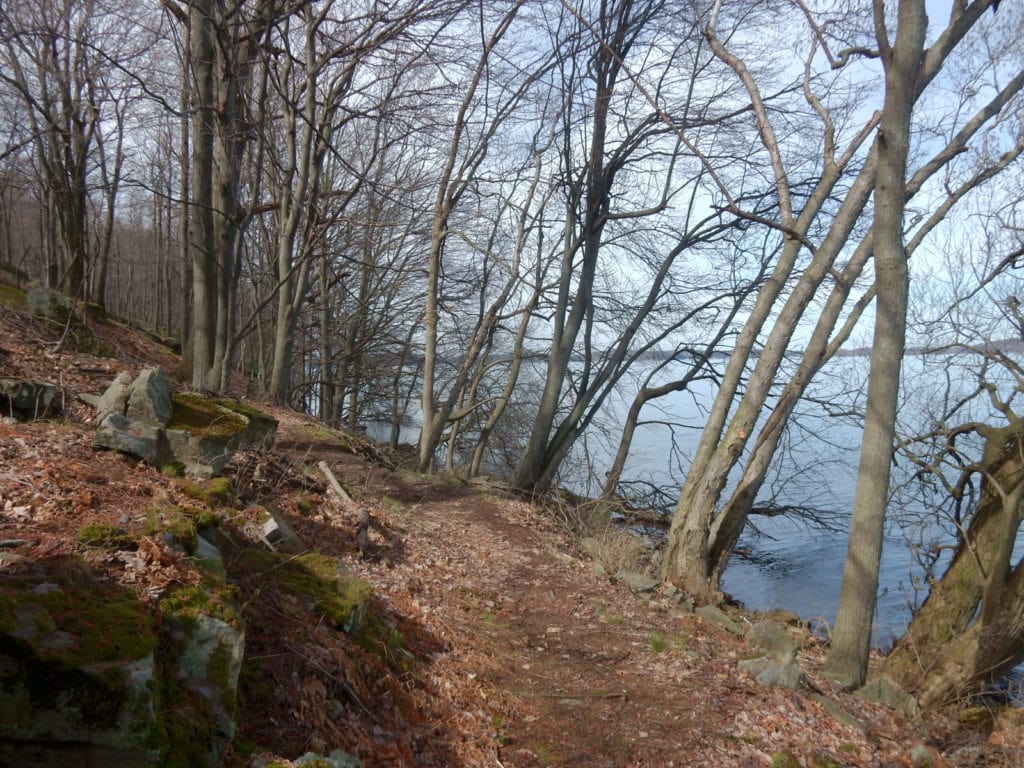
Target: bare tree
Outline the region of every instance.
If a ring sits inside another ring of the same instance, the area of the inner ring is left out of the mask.
[[[671,530],[664,575],[706,600],[718,597],[718,581],[756,495],[790,412],[809,381],[845,338],[872,296],[864,296],[850,308],[848,321],[833,335],[855,282],[873,251],[872,234],[867,231],[845,265],[835,261],[855,233],[873,191],[878,160],[878,137],[863,156],[859,151],[877,127],[878,114],[865,121],[839,153],[836,113],[846,109],[842,104],[829,106],[817,92],[834,74],[819,84],[808,59],[800,91],[822,125],[822,160],[810,181],[795,185],[770,114],[756,105],[763,102],[760,89],[741,60],[718,43],[712,44],[745,84],[755,106],[762,143],[773,165],[780,201],[792,200],[797,190],[804,189],[801,210],[784,211],[793,204],[784,202],[780,220],[766,223],[777,228],[783,236],[782,253],[741,333],[680,495]],[[1006,116],[1024,80],[1012,75],[1001,87],[976,99],[973,108],[961,107],[942,148],[919,163],[907,183],[907,196],[917,194],[936,174],[966,152],[970,142],[988,126]],[[824,306],[796,377],[755,439],[748,472],[722,515],[717,506],[731,470],[738,464],[766,404],[779,367],[794,332],[820,288],[830,284]],[[975,3],[954,9],[947,24],[924,54],[922,69],[907,97],[916,105],[989,4]],[[1015,148],[1002,157],[986,158],[982,169],[955,188],[925,216],[910,244],[914,247],[966,194],[1013,162],[1020,150]],[[811,56],[821,46],[837,73],[854,56],[878,57],[878,52],[869,44],[834,53],[822,29],[838,30],[838,25],[820,25],[799,5],[811,23]],[[752,349],[763,332],[767,334],[741,397],[737,387],[748,369]],[[810,254],[806,267],[796,272],[796,255],[805,248]],[[843,190],[842,202],[831,202],[837,189]],[[774,311],[779,313],[769,326],[768,320]],[[715,39],[713,24],[708,32]]]

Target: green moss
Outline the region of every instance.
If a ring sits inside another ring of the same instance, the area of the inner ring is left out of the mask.
[[[247,422],[233,410],[221,406],[217,401],[200,394],[192,393],[173,393],[172,398],[172,414],[167,429],[182,430],[199,437],[230,437],[245,429]]]
[[[816,753],[813,758],[813,765],[817,768],[843,768],[843,764],[826,753]]]
[[[42,660],[53,659],[72,667],[90,663],[112,662],[145,658],[155,650],[156,642],[153,618],[131,593],[102,588],[94,584],[56,583],[46,590],[40,591],[27,584],[18,585],[7,582],[0,592],[0,630],[39,644],[38,653]],[[47,637],[60,633],[64,641],[47,643]]]
[[[614,625],[621,625],[625,623],[624,617],[620,615],[608,610],[604,606],[599,606],[595,612],[598,618],[603,619],[607,624]]]
[[[401,501],[392,498],[388,496],[384,496],[380,498],[379,502],[386,512],[392,515],[399,515],[405,511],[404,506]]]
[[[126,550],[137,548],[137,542],[130,537],[125,530],[110,525],[98,524],[90,524],[83,527],[79,532],[77,539],[80,544],[89,547]]]
[[[167,638],[157,654],[159,716],[152,733],[152,742],[164,753],[160,768],[191,768],[198,765],[209,765],[217,743],[216,719],[210,702],[198,692],[189,688],[179,677],[178,664],[182,651],[180,644]]]
[[[259,574],[275,580],[281,588],[305,600],[312,602],[315,611],[334,626],[347,632],[353,632],[359,628],[364,617],[366,606],[373,594],[372,587],[366,582],[350,574],[340,573],[338,559],[316,552],[311,552],[297,556],[284,556],[274,553],[249,549],[242,552],[236,562],[237,566],[252,574]]]
[[[216,513],[171,505],[157,505],[146,510],[146,520],[142,533],[149,537],[161,532],[169,533],[189,554],[194,554],[198,541],[198,531],[204,528],[218,525],[221,519]]]
[[[230,506],[235,502],[235,492],[231,480],[225,477],[215,477],[202,484],[187,482],[178,486],[183,494],[202,503],[211,508]]]
[[[408,670],[409,664],[415,657],[404,646],[404,638],[399,630],[386,624],[373,616],[368,616],[352,635],[354,643],[376,657],[394,672],[404,672]]]
[[[159,602],[162,613],[173,615],[184,620],[196,620],[200,616],[209,616],[234,625],[240,621],[237,606],[239,595],[238,587],[224,583],[213,577],[208,576],[196,584],[183,585],[168,591]]]
[[[780,752],[774,754],[772,757],[771,768],[802,768],[799,760],[788,752]]]
[[[6,284],[0,284],[0,306],[19,312],[27,312],[29,309],[25,292],[13,286]]]
[[[106,674],[95,674],[87,672],[65,658],[42,657],[25,642],[7,635],[0,635],[0,656],[11,661],[3,678],[4,690],[11,691],[20,687],[26,692],[32,707],[49,710],[59,709],[64,701],[72,702],[84,726],[98,730],[113,730],[118,727],[124,701],[125,675],[113,669]]]
[[[161,466],[160,471],[165,475],[169,477],[180,477],[184,474],[185,468],[184,464],[177,462],[171,462]]]

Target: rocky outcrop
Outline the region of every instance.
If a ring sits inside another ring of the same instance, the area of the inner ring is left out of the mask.
[[[122,451],[143,459],[156,466],[180,465],[190,474],[207,477],[219,473],[237,450],[245,446],[269,447],[273,444],[277,424],[275,420],[240,403],[191,393],[173,393],[170,383],[159,368],[148,368],[133,380],[127,373],[121,373],[101,396],[90,401],[97,409],[94,445]]]
[[[44,416],[47,412],[53,400],[56,390],[55,385],[24,380],[10,379],[0,379],[0,416],[12,416],[18,420],[35,419]]]
[[[164,593],[156,615],[132,593],[91,578],[84,563],[47,572],[38,569],[0,582],[0,766],[31,765],[46,768],[144,768],[164,765],[219,766],[236,729],[238,687],[245,640],[244,626],[235,601],[236,592],[223,573],[223,558],[209,529],[198,534],[173,534],[175,548],[204,556],[195,560],[201,567],[199,583],[180,584]]]
[[[9,581],[0,592],[0,723],[0,765],[67,766],[151,766],[159,764],[161,735],[154,728],[159,710],[154,680],[158,641],[152,618],[133,595],[59,576],[18,590]]]

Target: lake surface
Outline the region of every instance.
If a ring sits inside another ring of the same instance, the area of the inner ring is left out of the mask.
[[[723,577],[722,589],[753,610],[786,609],[830,627],[834,622],[846,552],[848,523],[855,487],[861,429],[853,420],[832,418],[817,406],[804,406],[797,426],[793,427],[762,495],[775,503],[812,507],[828,515],[834,530],[825,530],[798,518],[753,516]],[[929,518],[919,503],[894,498],[882,557],[873,638],[874,646],[887,650],[905,628],[913,611],[926,597],[925,570],[914,553],[928,548],[935,542],[950,542],[949,532]],[[639,428],[622,478],[660,486],[677,495],[713,394],[709,386],[702,391],[674,393],[665,397],[645,416],[651,423]],[[584,448],[590,461],[586,479],[578,476],[571,481],[580,491],[593,493],[612,460],[617,429],[605,429],[604,437],[588,435]],[[830,382],[842,382],[842,387],[856,389],[856,374],[850,370],[864,364],[846,360],[837,364]],[[620,423],[629,405],[626,401],[611,404],[605,424]],[[1024,531],[1018,533],[1016,557],[1024,556]],[[584,465],[580,453],[572,464],[580,474]]]

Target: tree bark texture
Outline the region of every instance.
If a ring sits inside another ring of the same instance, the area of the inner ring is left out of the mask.
[[[885,26],[885,10],[883,0],[875,0],[876,35],[886,71],[885,97],[877,141],[878,155],[873,226],[876,288],[876,309],[862,445],[843,580],[826,672],[846,688],[862,686],[866,675],[877,589],[896,422],[897,404],[905,340],[909,278],[903,238],[903,219],[906,195],[906,170],[909,151],[914,87],[922,66],[927,20],[924,0],[900,0],[895,43],[890,47]]]
[[[925,706],[939,704],[973,693],[982,684],[997,680],[1024,659],[1024,562],[1012,563],[1013,546],[1024,514],[1024,426],[1016,419],[1009,427],[977,427],[977,431],[986,439],[982,460],[971,468],[982,478],[978,504],[942,578],[935,584],[886,661],[887,671]]]

